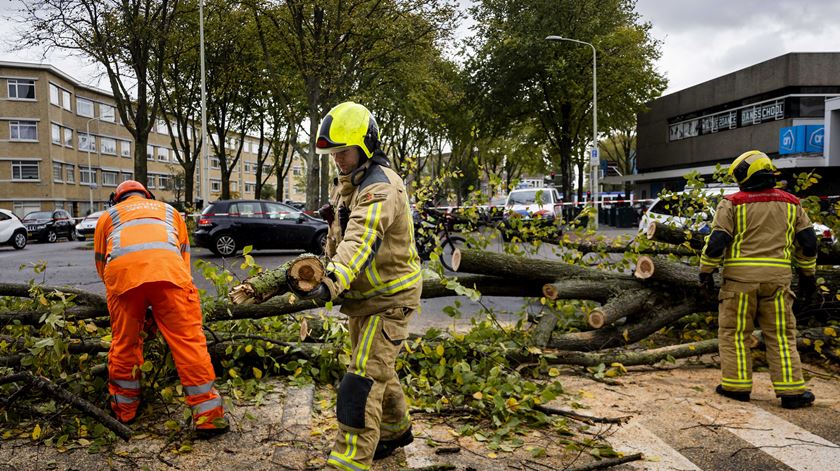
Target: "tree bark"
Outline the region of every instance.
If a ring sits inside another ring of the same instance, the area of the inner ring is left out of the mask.
[[[698,250],[702,250],[705,244],[705,239],[703,235],[686,229],[680,229],[670,225],[659,222],[654,222],[648,228],[646,235],[649,240],[683,246],[687,244],[691,249]]]
[[[551,300],[564,299],[578,299],[598,301],[600,303],[606,302],[611,297],[623,291],[630,290],[638,290],[643,288],[643,284],[637,281],[629,279],[618,279],[607,282],[591,280],[564,280],[545,284],[542,288],[542,295]]]
[[[632,280],[631,277],[609,272],[573,265],[564,262],[530,258],[506,254],[489,252],[478,250],[461,248],[454,251],[451,257],[451,265],[456,272],[491,275],[511,279],[519,279],[552,282],[556,280],[573,278],[574,279],[610,281],[619,280]]]

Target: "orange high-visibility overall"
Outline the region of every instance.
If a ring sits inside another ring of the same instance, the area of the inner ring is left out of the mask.
[[[129,197],[105,212],[98,221],[95,233],[95,260],[98,273],[105,283],[112,330],[112,341],[108,356],[109,388],[112,409],[121,422],[134,420],[140,401],[140,367],[143,363],[141,331],[144,325],[147,307],[151,306],[154,319],[171,350],[186,397],[187,404],[191,406],[196,429],[215,429],[214,419],[224,417],[222,399],[214,386],[215,376],[202,330],[202,318],[199,297],[191,277],[188,232],[181,215],[170,205],[137,195]]]

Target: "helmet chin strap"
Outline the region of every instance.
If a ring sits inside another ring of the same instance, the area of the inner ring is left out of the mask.
[[[368,171],[372,165],[378,165],[386,167],[390,167],[390,163],[385,153],[381,149],[377,149],[373,152],[372,156],[350,173],[350,181],[353,186],[358,186],[363,182]]]

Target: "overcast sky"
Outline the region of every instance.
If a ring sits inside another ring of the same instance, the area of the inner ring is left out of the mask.
[[[668,94],[788,52],[840,51],[840,1],[836,0],[638,0],[637,8],[643,19],[652,23],[654,37],[661,41],[662,58],[657,64],[657,69],[669,79]],[[96,80],[94,67],[85,64],[83,60],[53,52],[46,61],[74,77],[101,88],[107,88],[107,83]],[[40,62],[41,51],[12,52],[8,43],[14,36],[14,24],[5,18],[0,21],[0,60]],[[20,5],[18,0],[0,0],[0,15],[5,17]],[[471,0],[460,0],[463,5],[469,4]],[[465,33],[466,28],[462,27],[459,31]]]

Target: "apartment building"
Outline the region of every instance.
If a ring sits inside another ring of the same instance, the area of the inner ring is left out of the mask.
[[[133,160],[135,143],[121,122],[111,93],[85,84],[50,65],[9,62],[0,62],[0,207],[11,210],[21,217],[32,211],[63,209],[78,217],[104,208],[110,194],[120,182],[133,178]],[[178,188],[176,176],[181,168],[174,156],[165,121],[159,119],[150,135],[146,152],[148,163],[148,186],[158,199],[173,202],[183,198],[183,190]],[[234,197],[252,198],[255,192],[259,141],[251,136],[244,136],[245,141],[240,159],[231,176],[230,189]],[[302,159],[296,159],[286,179],[284,200],[304,201],[305,197],[301,183],[304,175]],[[209,175],[211,201],[220,197],[222,182],[218,159],[211,157]],[[235,136],[224,144],[231,154],[235,153],[242,136]],[[200,173],[196,172],[196,198],[200,197]],[[276,186],[276,178],[272,177],[268,183]],[[264,172],[271,169],[267,164]]]

